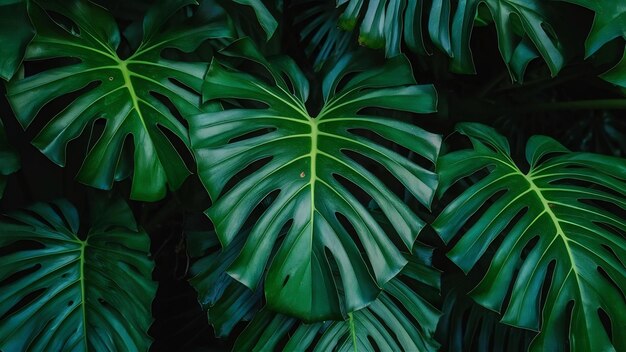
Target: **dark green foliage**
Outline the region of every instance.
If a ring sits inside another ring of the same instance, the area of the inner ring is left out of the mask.
[[[0,351],[250,351],[626,351],[626,138],[626,5],[614,0],[174,0],[0,0],[0,210],[0,332]]]

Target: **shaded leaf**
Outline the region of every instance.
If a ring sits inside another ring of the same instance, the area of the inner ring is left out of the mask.
[[[92,223],[84,240],[79,237],[79,217],[75,208],[64,200],[53,203],[39,203],[25,210],[12,213],[0,220],[0,250],[0,348],[4,351],[101,351],[112,350],[135,351],[148,350],[151,341],[146,332],[152,321],[151,304],[157,287],[150,277],[155,264],[148,258],[150,242],[146,233],[138,229],[129,208],[121,201],[100,202],[93,210]]]
[[[528,141],[525,157],[531,169],[525,173],[512,161],[507,140],[490,128],[479,124],[460,124],[457,130],[471,139],[473,149],[457,151],[441,157],[438,163],[441,187],[438,192],[443,193],[459,180],[483,170],[487,172],[447,206],[432,225],[446,243],[458,238],[448,255],[465,272],[469,271],[498,237],[502,237],[488,270],[479,285],[470,293],[479,304],[496,311],[504,310],[502,321],[515,326],[541,331],[531,346],[531,350],[565,350],[563,341],[569,339],[571,351],[625,350],[626,338],[621,332],[626,325],[626,266],[626,160],[595,154],[570,152],[553,139],[536,135]],[[603,324],[603,314],[609,317],[611,331],[607,331]],[[507,307],[502,307],[509,290],[511,295]],[[542,300],[542,290],[547,290],[547,295]]]

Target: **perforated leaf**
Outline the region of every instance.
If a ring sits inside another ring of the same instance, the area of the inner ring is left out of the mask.
[[[121,201],[102,202],[94,208],[90,227],[85,238],[78,235],[80,221],[76,209],[64,200],[53,203],[39,203],[26,210],[14,212],[0,220],[0,312],[0,350],[8,351],[146,351],[152,342],[146,331],[152,322],[151,305],[157,286],[151,279],[154,263],[148,258],[150,243],[147,234],[137,228],[130,209]]]
[[[530,347],[533,351],[564,351],[563,341],[569,339],[571,351],[620,351],[626,349],[626,336],[620,333],[626,326],[626,266],[626,160],[595,154],[570,152],[552,139],[542,136],[532,136],[526,147],[526,159],[531,169],[525,173],[511,158],[507,140],[489,127],[476,124],[460,124],[457,130],[470,138],[474,149],[457,151],[441,157],[438,164],[442,193],[462,178],[474,175],[476,181],[448,205],[432,225],[446,242],[458,239],[447,255],[467,273],[490,246],[497,243],[491,264],[480,284],[470,293],[479,304],[496,311],[504,310],[502,321],[517,326],[541,331]],[[611,331],[607,331],[602,323],[608,316]],[[509,291],[511,295],[507,306],[502,306]],[[542,290],[547,290],[547,296],[542,300]]]
[[[256,218],[241,252],[227,271],[236,279],[251,288],[257,288],[273,248],[279,246],[265,278],[265,294],[270,308],[310,321],[342,317],[341,300],[346,313],[364,307],[375,299],[383,285],[396,275],[406,264],[399,247],[410,248],[425,223],[412,212],[386,184],[395,178],[426,206],[430,204],[436,184],[436,175],[394,150],[384,140],[400,145],[432,162],[436,160],[441,140],[439,136],[396,118],[378,116],[361,110],[373,107],[422,113],[434,112],[436,104],[434,87],[415,85],[407,59],[400,56],[377,68],[367,70],[366,60],[356,62],[346,55],[330,69],[323,83],[323,105],[319,114],[313,116],[304,105],[308,95],[309,83],[291,60],[282,58],[270,65],[246,40],[236,42],[225,54],[258,64],[271,77],[269,82],[257,75],[230,69],[215,60],[210,67],[203,93],[206,99],[234,99],[264,103],[266,108],[237,108],[195,116],[190,121],[191,136],[198,163],[198,173],[214,202],[208,212],[223,246],[229,245],[260,202],[271,194],[269,206]],[[394,226],[397,236],[383,230],[355,194],[358,188],[378,204]],[[258,168],[239,179],[238,173],[256,161]],[[331,261],[336,261],[341,274],[336,283],[331,272]],[[363,160],[372,167],[385,169],[392,177],[381,177],[378,171],[369,171]],[[342,86],[337,85],[350,73],[356,74]],[[279,237],[281,227],[289,225],[287,235]],[[230,179],[234,181],[233,188],[225,188]],[[283,77],[294,87],[292,92]],[[343,293],[339,295],[338,286],[343,287]],[[366,137],[356,131],[367,131]]]
[[[103,133],[87,154],[77,177],[79,181],[101,189],[110,189],[121,167],[120,159],[128,157],[134,159],[134,167],[131,198],[142,200],[158,200],[165,195],[167,185],[176,190],[190,173],[179,152],[172,144],[174,139],[180,141],[183,146],[189,146],[188,131],[171,110],[157,96],[165,97],[177,112],[184,116],[201,112],[199,91],[208,65],[202,62],[187,62],[168,60],[161,55],[165,49],[192,51],[206,39],[226,37],[230,35],[226,27],[218,23],[195,25],[171,23],[167,21],[177,10],[194,2],[190,0],[168,1],[153,7],[145,16],[143,24],[143,40],[140,46],[129,58],[121,59],[117,52],[121,38],[116,22],[106,10],[86,0],[56,1],[32,2],[28,12],[38,33],[25,54],[28,61],[66,57],[66,65],[54,68],[12,82],[7,86],[9,100],[22,126],[27,127],[37,118],[40,109],[55,99],[81,90],[80,94],[62,111],[50,119],[34,139],[32,143],[57,164],[64,166],[67,145],[98,119],[106,122]],[[66,17],[71,23],[57,22],[50,16],[56,13]],[[135,155],[125,155],[133,146]]]

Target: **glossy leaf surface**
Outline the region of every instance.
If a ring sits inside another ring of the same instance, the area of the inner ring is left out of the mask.
[[[0,247],[2,251],[0,258],[0,347],[3,351],[146,351],[152,342],[146,332],[151,322],[151,303],[157,288],[151,277],[154,264],[148,257],[150,244],[147,234],[137,228],[130,209],[122,201],[102,202],[93,209],[92,224],[84,240],[79,237],[79,219],[76,209],[64,200],[49,204],[39,203],[26,210],[12,213],[0,221]]]
[[[206,99],[235,99],[262,102],[267,108],[236,108],[196,116],[191,119],[190,129],[200,177],[214,202],[206,214],[212,219],[222,245],[229,246],[257,205],[270,195],[270,204],[255,221],[241,252],[228,271],[234,278],[253,289],[259,285],[273,248],[279,244],[276,254],[269,267],[265,284],[265,294],[270,308],[310,321],[342,317],[341,299],[346,313],[366,306],[376,298],[382,286],[396,275],[406,263],[393,239],[400,241],[405,248],[411,248],[424,223],[386,185],[391,179],[385,179],[363,166],[359,158],[364,158],[378,167],[384,168],[426,206],[432,201],[437,176],[376,140],[376,135],[402,146],[432,162],[437,158],[441,137],[398,119],[362,113],[363,109],[373,107],[422,113],[434,112],[436,104],[434,87],[416,85],[405,57],[399,57],[378,68],[369,70],[346,55],[331,69],[323,82],[323,105],[319,114],[313,118],[304,105],[308,95],[309,83],[292,61],[283,58],[270,65],[246,40],[237,42],[223,54],[259,64],[271,79],[267,82],[261,76],[229,69],[215,60],[210,67],[203,93]],[[398,238],[384,231],[353,192],[358,188],[378,204],[394,226]],[[259,168],[235,182],[232,188],[226,189],[227,183],[253,162]],[[330,259],[337,262],[341,274],[337,284],[331,274]],[[338,83],[350,73],[356,74],[338,89]],[[278,237],[284,225],[290,225],[286,235]],[[367,137],[357,134],[355,130],[368,131]],[[337,292],[341,285],[343,294]]]
[[[388,282],[378,299],[366,308],[350,313],[347,319],[342,321],[331,321],[309,324],[300,322],[296,319],[272,312],[267,309],[261,310],[238,338],[234,347],[235,351],[271,351],[280,346],[282,351],[390,351],[435,351],[440,347],[433,337],[440,313],[429,301],[439,293],[439,272],[432,268],[429,261],[433,251],[421,245],[417,249],[413,258],[409,257],[409,263],[400,276]]]
[[[498,244],[490,266],[480,284],[472,290],[471,295],[479,304],[496,311],[504,310],[502,321],[517,326],[541,331],[531,346],[531,350],[564,350],[563,340],[569,339],[571,351],[625,350],[626,336],[620,333],[626,325],[626,266],[626,217],[626,160],[595,154],[570,152],[551,138],[536,135],[528,141],[525,154],[531,170],[524,172],[512,161],[507,140],[490,128],[476,124],[460,124],[457,130],[471,139],[473,149],[457,151],[441,157],[438,164],[442,193],[463,178],[473,175],[477,180],[446,207],[432,225],[446,242],[457,239],[448,256],[467,273],[496,240]],[[603,314],[610,319],[610,333],[603,325]],[[502,307],[510,289],[511,294],[508,306]],[[547,297],[542,301],[542,290],[547,290]]]
[[[194,2],[183,0],[166,2],[151,8],[143,20],[143,40],[139,48],[127,59],[120,58],[116,51],[120,43],[120,32],[114,19],[106,10],[88,1],[73,0],[69,1],[43,1],[30,7],[29,14],[38,33],[27,50],[26,60],[66,58],[69,63],[11,82],[8,87],[8,98],[22,126],[27,127],[38,117],[38,111],[53,100],[80,90],[78,96],[64,109],[50,120],[34,139],[32,143],[57,164],[65,166],[67,145],[97,120],[105,120],[104,132],[88,152],[77,177],[79,181],[101,189],[110,189],[121,167],[120,158],[126,158],[124,152],[134,149],[134,168],[131,198],[141,200],[158,200],[165,195],[167,185],[174,189],[178,188],[190,172],[170,139],[179,140],[183,146],[189,146],[188,131],[171,110],[157,96],[164,96],[182,117],[201,112],[199,91],[208,65],[202,62],[186,62],[169,60],[160,55],[164,49],[175,49],[187,52],[196,49],[205,39],[229,37],[227,27],[217,24],[191,25],[166,23],[168,19],[179,9]],[[72,23],[56,22],[52,17],[53,13],[64,16]]]

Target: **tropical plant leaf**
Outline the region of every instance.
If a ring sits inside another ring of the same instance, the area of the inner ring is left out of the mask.
[[[497,32],[499,50],[513,80],[518,82],[523,79],[525,68],[529,61],[540,55],[545,61],[553,76],[557,74],[565,63],[562,49],[549,21],[550,15],[550,5],[544,1],[536,0],[462,0],[454,1],[457,7],[452,16],[451,0],[434,0],[429,19],[429,32],[434,44],[449,55],[452,59],[450,68],[452,72],[465,73],[476,73],[470,47],[471,32],[474,25],[478,7],[483,3],[489,9]]]
[[[265,282],[265,295],[270,308],[309,321],[342,318],[341,300],[346,313],[364,307],[375,299],[383,285],[399,272],[406,263],[393,239],[401,240],[404,247],[411,248],[424,223],[384,184],[395,178],[426,206],[430,204],[437,181],[435,174],[382,144],[376,136],[403,146],[432,162],[437,158],[441,137],[398,119],[381,117],[361,111],[373,107],[422,113],[434,112],[436,105],[436,95],[433,87],[415,85],[407,59],[400,55],[381,67],[368,70],[362,56],[357,63],[346,55],[330,70],[323,82],[323,107],[315,118],[304,106],[310,85],[293,61],[283,58],[269,64],[247,40],[239,40],[223,54],[258,64],[271,76],[270,84],[262,76],[229,69],[215,60],[210,67],[202,94],[207,100],[232,98],[262,102],[267,108],[238,108],[195,116],[190,119],[191,138],[198,163],[198,173],[214,202],[206,214],[212,219],[222,246],[228,246],[240,232],[244,222],[263,199],[279,191],[253,226],[240,253],[228,271],[235,279],[253,289],[258,285],[282,227],[288,224],[288,230],[269,268]],[[385,233],[353,192],[359,189],[376,202],[393,224],[398,236]],[[330,260],[338,261],[345,294],[339,295],[329,265]],[[358,162],[361,157],[385,169],[391,174],[383,179]],[[239,173],[254,162],[259,167],[242,179],[235,178]],[[337,86],[348,74],[356,74],[342,86]],[[224,188],[231,179],[237,182],[231,189]],[[354,131],[369,131],[367,138]],[[292,92],[283,75],[290,81]],[[368,262],[360,255],[366,253]],[[357,235],[350,235],[353,227]]]
[[[339,20],[339,26],[345,30],[352,31],[360,23],[358,40],[360,44],[372,48],[385,48],[386,57],[392,57],[400,54],[403,41],[411,51],[424,55],[428,52],[425,46],[423,37],[422,20],[424,8],[423,0],[337,0],[337,6],[343,6],[344,10]]]
[[[359,42],[363,45],[374,48],[385,47],[386,57],[392,57],[400,53],[403,40],[411,51],[421,54],[428,53],[423,37],[422,20],[424,10],[428,13],[428,32],[433,44],[452,58],[450,68],[452,72],[463,73],[476,73],[470,47],[471,33],[475,22],[479,5],[485,4],[493,18],[498,36],[499,49],[514,81],[521,81],[528,62],[539,56],[543,57],[553,75],[557,74],[564,64],[564,59],[561,47],[548,20],[549,5],[539,0],[433,0],[429,10],[424,0],[337,0],[338,5],[347,4],[339,22],[342,28],[351,30],[360,22]]]
[[[14,212],[0,221],[0,284],[0,349],[4,351],[111,351],[146,351],[152,342],[146,332],[151,322],[151,304],[157,285],[150,280],[154,264],[148,257],[150,242],[146,233],[138,230],[129,207],[122,201],[99,202],[93,209],[92,224],[83,240],[79,235],[79,217],[75,208],[66,201],[39,203],[26,210]]]
[[[343,30],[337,26],[342,11],[336,7],[333,1],[319,0],[300,0],[292,3],[293,11],[297,14],[294,20],[295,24],[302,27],[300,34],[300,39],[306,46],[305,51],[308,56],[313,58],[314,69],[318,70],[322,68],[324,63],[334,57],[338,57],[347,53],[353,48],[355,40],[355,32]]]
[[[378,298],[367,307],[348,314],[348,319],[339,321],[330,321],[308,324],[287,316],[275,313],[266,308],[259,312],[237,339],[233,351],[274,351],[278,347],[285,351],[436,351],[440,345],[434,340],[434,333],[441,313],[431,304],[438,295],[440,286],[439,272],[431,266],[432,249],[420,244],[416,246],[415,256],[407,256],[409,263],[400,275],[387,283]]]
[[[226,27],[219,24],[191,25],[167,23],[168,18],[180,8],[193,3],[192,0],[169,1],[153,7],[145,16],[143,24],[143,43],[128,59],[121,59],[116,52],[120,43],[120,33],[115,21],[106,10],[90,2],[79,0],[67,1],[43,1],[31,4],[29,14],[38,32],[27,52],[26,60],[37,60],[57,58],[71,58],[80,62],[45,70],[29,77],[11,82],[8,86],[8,98],[22,126],[27,127],[37,116],[40,109],[54,99],[79,91],[78,96],[62,111],[52,118],[33,140],[33,144],[57,164],[64,165],[66,144],[81,134],[86,126],[100,120],[107,122],[103,134],[89,151],[77,177],[79,181],[101,189],[110,189],[117,173],[124,150],[132,147],[126,138],[131,135],[134,148],[134,167],[131,198],[141,200],[158,200],[165,195],[167,184],[175,190],[190,173],[172,140],[180,140],[185,147],[189,145],[187,130],[170,108],[185,116],[201,112],[199,93],[207,64],[200,62],[183,62],[169,60],[160,55],[165,48],[190,52],[208,38],[222,38],[230,35]],[[64,15],[72,24],[53,20],[54,13]],[[159,100],[159,94],[167,100],[167,105]]]
[[[190,231],[186,233],[190,257],[195,261],[190,270],[191,276],[189,282],[198,293],[198,301],[207,313],[209,323],[213,325],[217,337],[227,337],[238,322],[250,320],[260,308],[263,289],[251,290],[228,275],[226,269],[232,264],[243,247],[245,240],[245,236],[239,236],[225,248],[222,249],[217,236],[214,232],[204,231]]]
[[[602,1],[580,0],[561,0],[587,8],[595,12],[595,16],[591,30],[585,42],[585,54],[587,58],[597,52],[602,46],[616,38],[622,37],[626,40],[626,8],[623,2],[619,1]],[[622,87],[626,87],[626,49],[622,60],[612,69],[601,76],[606,80]]]
[[[19,156],[13,149],[8,142],[6,134],[2,120],[0,120],[0,198],[2,198],[6,185],[8,175],[14,173],[20,169],[20,160]]]
[[[446,291],[446,286],[450,286],[442,305],[442,316],[439,321],[436,336],[437,340],[441,342],[443,351],[489,351],[526,352],[536,332],[501,323],[498,314],[475,303],[467,294],[471,287],[467,287],[467,278],[456,275],[450,275],[447,281],[444,275],[444,282],[442,291]]]
[[[570,152],[551,138],[536,135],[528,141],[525,155],[531,169],[525,173],[512,161],[507,141],[491,128],[476,124],[460,124],[457,129],[471,140],[473,149],[454,152],[439,158],[440,193],[444,192],[461,179],[482,171],[487,173],[448,205],[432,224],[446,243],[459,236],[448,256],[467,273],[485,253],[490,244],[498,247],[483,280],[470,293],[479,304],[499,312],[510,290],[511,297],[501,321],[517,326],[542,331],[530,346],[532,350],[564,350],[568,335],[571,351],[625,350],[626,336],[620,333],[626,326],[626,302],[623,297],[626,290],[626,160],[597,154]],[[541,290],[548,290],[544,298]]]
[[[21,64],[28,44],[32,39],[34,35],[34,31],[27,13],[26,2],[21,0],[5,0],[0,2],[0,44],[0,58],[0,77],[7,81],[15,74]]]

